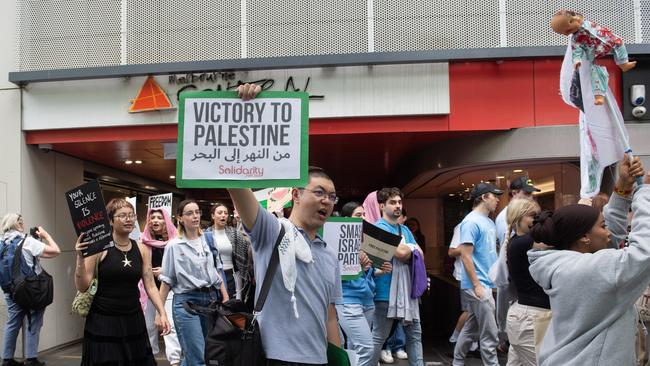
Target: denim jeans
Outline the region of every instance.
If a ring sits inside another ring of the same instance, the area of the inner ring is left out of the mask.
[[[394,331],[391,335],[386,342],[384,349],[389,350],[392,352],[396,352],[401,349],[404,349],[406,344],[406,336],[404,331],[403,324],[400,320],[395,324]]]
[[[342,304],[336,306],[340,326],[346,334],[348,342],[347,341],[348,349],[354,350],[358,357],[358,366],[364,366],[373,365],[370,363],[374,349],[372,340],[371,325],[374,314],[374,305],[370,306],[366,306],[359,304]]]
[[[16,347],[17,337],[22,326],[25,335],[24,354],[26,358],[33,358],[37,357],[40,332],[43,322],[44,309],[37,311],[31,313],[31,332],[28,328],[26,318],[27,312],[18,306],[11,298],[8,294],[5,294],[5,299],[7,306],[8,313],[4,333],[2,359],[13,359]]]
[[[174,294],[172,314],[174,323],[183,354],[182,366],[205,366],[204,354],[205,340],[208,330],[208,320],[206,316],[190,314],[183,308],[183,304],[188,301],[200,306],[207,306],[213,301],[217,301],[217,291],[207,292],[192,291],[187,293],[179,294]]]
[[[391,319],[387,318],[388,310],[388,302],[382,301],[375,302],[375,314],[372,333],[374,349],[372,359],[369,365],[376,365],[379,361],[381,349],[386,339],[389,335],[395,319]],[[403,326],[406,336],[406,351],[408,355],[409,366],[424,366],[422,343],[422,332],[419,320],[415,320],[409,324],[404,324]]]

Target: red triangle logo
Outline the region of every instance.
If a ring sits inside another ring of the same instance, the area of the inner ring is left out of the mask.
[[[129,113],[133,113],[160,110],[174,109],[170,100],[164,91],[155,80],[152,76],[148,76],[145,82],[141,88],[136,99],[132,100],[132,104],[129,109]]]

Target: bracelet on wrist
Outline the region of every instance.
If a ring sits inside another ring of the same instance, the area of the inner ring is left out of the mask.
[[[633,191],[631,189],[627,189],[629,190],[622,189],[617,186],[614,190],[618,195],[623,196],[629,196],[632,192]]]

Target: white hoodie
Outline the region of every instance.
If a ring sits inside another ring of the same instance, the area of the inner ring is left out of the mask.
[[[541,346],[539,361],[540,366],[570,365],[575,366],[636,366],[635,343],[637,316],[634,304],[650,281],[650,185],[645,185],[636,190],[632,205],[634,216],[629,241],[629,247],[621,250],[604,249],[592,254],[584,254],[569,250],[529,251],[530,273],[534,279],[550,297],[552,320]]]

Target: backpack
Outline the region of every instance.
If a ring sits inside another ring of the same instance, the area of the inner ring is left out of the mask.
[[[0,286],[5,294],[12,294],[13,266],[14,261],[19,245],[20,247],[20,252],[18,252],[20,266],[22,274],[26,276],[35,274],[34,270],[28,266],[22,255],[22,245],[26,238],[27,237],[22,238],[19,236],[15,236],[11,241],[2,241],[0,244]]]

